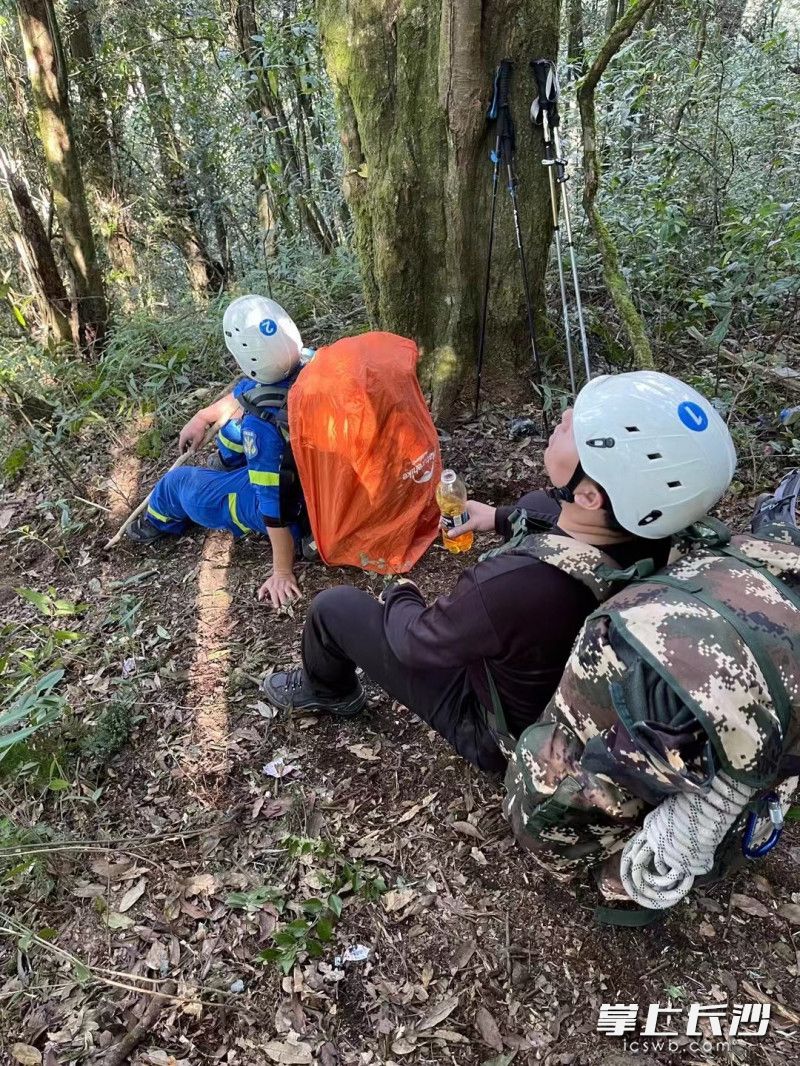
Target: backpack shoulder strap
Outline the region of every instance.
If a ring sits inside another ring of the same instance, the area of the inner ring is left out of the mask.
[[[238,397],[238,401],[246,413],[274,425],[281,433],[284,439],[288,439],[288,416],[287,403],[290,386],[259,385]]]
[[[626,574],[619,571],[614,560],[599,548],[576,540],[568,536],[552,532],[552,524],[534,518],[519,509],[510,516],[512,536],[505,544],[480,556],[480,561],[500,555],[529,556],[561,570],[587,587],[600,602],[609,596],[615,583],[626,578]]]
[[[530,556],[558,569],[583,584],[594,596],[598,603],[606,599],[622,576],[613,559],[598,547],[578,541],[564,535],[552,533],[542,533],[527,536],[517,545],[509,550],[506,554]]]

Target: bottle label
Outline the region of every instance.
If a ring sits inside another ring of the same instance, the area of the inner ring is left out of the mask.
[[[466,511],[458,515],[443,515],[441,518],[441,524],[444,529],[448,531],[455,529],[467,522],[470,517]]]

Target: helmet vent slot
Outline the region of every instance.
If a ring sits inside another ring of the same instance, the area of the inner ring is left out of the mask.
[[[657,460],[662,458],[662,454],[658,452],[653,453],[648,453],[648,460]]]
[[[640,429],[636,426],[627,426],[626,428],[627,432],[632,433],[638,433]]]
[[[638,526],[641,527],[649,525],[656,521],[662,516],[663,512],[657,509],[653,509],[638,522]]]
[[[674,488],[681,487],[682,481],[677,480],[667,482],[669,488]]]

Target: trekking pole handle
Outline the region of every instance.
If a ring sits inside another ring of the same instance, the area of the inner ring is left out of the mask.
[[[538,107],[532,107],[531,111],[536,125],[541,123],[543,113],[547,111],[550,127],[557,126],[560,122],[557,108],[560,92],[555,63],[547,59],[531,60],[530,66],[533,72],[537,89]],[[534,110],[537,114],[534,119]]]
[[[497,102],[499,111],[500,110],[509,108],[510,83],[512,68],[511,60],[503,59],[498,67],[496,76],[497,92]]]

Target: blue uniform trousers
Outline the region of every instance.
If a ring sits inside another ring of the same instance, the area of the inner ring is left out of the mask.
[[[266,532],[264,522],[259,512],[257,499],[249,480],[248,470],[246,464],[237,469],[218,471],[204,468],[183,467],[167,473],[155,486],[147,508],[147,518],[158,528],[167,533],[179,535],[192,523],[211,529],[227,530],[237,538],[251,531]]]

